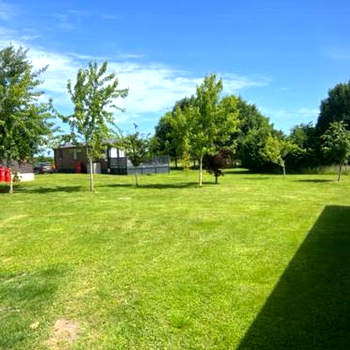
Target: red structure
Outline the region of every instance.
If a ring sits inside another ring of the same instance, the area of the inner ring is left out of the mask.
[[[7,167],[5,170],[5,177],[4,181],[8,183],[12,182],[11,181],[11,168]]]
[[[81,173],[82,171],[82,167],[81,162],[77,162],[76,165],[76,173]]]
[[[6,167],[2,166],[0,168],[0,182],[4,182],[5,180],[5,168]]]

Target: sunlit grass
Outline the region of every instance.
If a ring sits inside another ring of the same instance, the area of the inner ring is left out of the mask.
[[[0,349],[46,349],[56,319],[67,319],[79,325],[78,335],[68,348],[93,349],[235,349],[247,331],[292,258],[326,205],[350,205],[350,180],[346,175],[339,185],[333,175],[290,175],[285,178],[277,175],[260,175],[237,171],[228,171],[219,185],[214,185],[212,176],[206,175],[204,188],[197,188],[197,172],[172,172],[168,174],[141,177],[141,188],[135,188],[133,177],[96,175],[96,194],[88,193],[88,179],[86,175],[39,175],[35,182],[18,185],[13,196],[0,192]]]

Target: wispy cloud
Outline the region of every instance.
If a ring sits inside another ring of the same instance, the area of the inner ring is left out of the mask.
[[[0,20],[7,21],[8,21],[13,18],[15,14],[15,10],[13,6],[0,0]]]
[[[196,86],[202,81],[202,77],[194,75],[190,72],[179,70],[167,65],[156,63],[144,63],[132,59],[141,55],[126,54],[118,53],[109,60],[109,70],[115,72],[119,80],[119,88],[129,88],[129,94],[127,98],[115,102],[119,106],[126,109],[126,113],[117,113],[117,119],[123,122],[130,120],[134,121],[138,118],[150,118],[150,114],[159,116],[168,109],[172,108],[175,102],[183,97],[192,95],[195,91]],[[10,43],[30,49],[28,53],[34,67],[38,69],[48,65],[48,69],[43,75],[44,82],[42,87],[53,100],[55,105],[66,112],[70,110],[71,106],[66,87],[68,79],[74,79],[79,68],[86,66],[88,61],[94,59],[99,61],[105,58],[78,53],[68,53],[54,52],[35,45],[31,41],[27,41],[17,32],[0,28],[0,46],[4,46]],[[234,93],[246,88],[264,86],[269,82],[265,79],[253,79],[235,74],[222,73],[218,75],[224,78],[224,93]]]
[[[319,109],[312,107],[303,107],[295,109],[282,109],[266,108],[262,107],[261,110],[263,114],[269,117],[273,120],[276,127],[281,129],[286,132],[290,130],[289,129],[297,124],[304,123],[315,122],[317,117],[319,113]]]
[[[342,47],[344,48],[336,47],[327,47],[322,50],[324,55],[333,60],[350,60],[350,47]]]

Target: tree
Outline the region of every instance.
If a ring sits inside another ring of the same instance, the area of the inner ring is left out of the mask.
[[[286,157],[292,152],[297,151],[298,146],[285,139],[280,138],[275,136],[269,135],[266,140],[265,146],[262,151],[265,158],[269,161],[281,167],[283,172],[284,177],[286,174]]]
[[[321,137],[322,141],[322,149],[326,156],[333,160],[337,161],[339,165],[338,178],[338,182],[340,181],[341,173],[343,165],[350,155],[350,132],[346,128],[344,122],[333,122],[325,133]]]
[[[202,186],[203,172],[203,158],[205,154],[214,154],[217,150],[217,146],[219,142],[223,144],[227,143],[237,126],[237,115],[233,113],[228,114],[224,113],[225,109],[220,107],[220,95],[223,87],[221,79],[217,80],[216,74],[212,74],[204,78],[203,83],[197,87],[194,105],[187,107],[185,111],[189,127],[189,142],[191,154],[199,160],[199,186]]]
[[[243,167],[256,171],[265,171],[271,169],[271,162],[266,159],[263,155],[263,149],[265,145],[267,137],[273,133],[274,129],[268,118],[261,114],[255,105],[249,104],[241,98],[238,98],[239,120],[239,128],[237,134],[238,143],[237,146],[237,154],[241,162]]]
[[[119,97],[124,98],[128,95],[128,89],[118,89],[118,80],[113,73],[107,74],[107,62],[105,61],[100,67],[94,62],[90,62],[87,69],[79,69],[77,76],[75,85],[73,86],[70,80],[67,86],[74,108],[74,113],[68,116],[62,116],[63,121],[69,124],[71,131],[70,137],[75,144],[83,143],[89,163],[90,183],[90,191],[94,193],[93,161],[101,158],[104,148],[104,142],[111,134],[111,128],[114,124],[113,114],[110,109],[120,109],[114,103],[115,99]]]
[[[199,186],[202,186],[203,176],[202,172],[203,166],[203,158],[206,153],[213,153],[215,150],[214,142],[218,128],[216,121],[218,113],[217,108],[221,92],[223,87],[222,80],[217,80],[216,76],[213,74],[204,78],[204,82],[196,88],[196,97],[195,106],[188,109],[189,113],[186,114],[190,119],[190,141],[192,153],[196,156],[199,161]]]
[[[135,168],[135,182],[137,188],[139,184],[137,173],[137,167],[145,161],[149,154],[149,141],[148,137],[142,135],[138,132],[136,123],[134,124],[135,132],[126,136],[122,138],[121,144],[125,151],[128,158],[132,164]]]
[[[174,109],[170,122],[171,129],[170,130],[170,136],[172,140],[174,150],[176,155],[183,160],[184,168],[189,168],[189,134],[188,121],[186,115],[178,105]]]
[[[154,138],[158,141],[152,143],[157,144],[159,153],[166,154],[175,160],[175,168],[178,168],[178,160],[183,159],[185,167],[188,162],[189,164],[188,143],[188,136],[186,120],[184,116],[184,111],[194,104],[195,99],[193,96],[189,98],[186,97],[176,102],[173,109],[160,118],[158,124],[155,128],[155,134]]]
[[[0,160],[9,165],[13,162],[21,163],[32,160],[34,156],[45,143],[46,140],[53,131],[53,127],[51,109],[51,102],[47,103],[40,103],[39,98],[44,94],[36,89],[41,83],[39,76],[46,68],[37,71],[33,71],[33,67],[27,57],[27,51],[21,48],[15,49],[12,45],[7,48],[0,50]],[[13,182],[11,176],[10,189],[11,194],[13,191]]]
[[[329,90],[328,97],[321,102],[320,113],[316,126],[317,131],[319,136],[323,135],[329,127],[332,122],[339,122],[343,121],[345,126],[349,131],[350,127],[350,80],[349,82],[337,84],[333,89]]]
[[[215,178],[215,184],[218,184],[218,179],[219,177],[224,175],[224,174],[221,169],[225,168],[226,167],[230,164],[231,164],[232,159],[231,158],[231,152],[227,150],[220,150],[220,151],[213,155],[208,154],[204,156],[203,160],[203,164],[204,168],[208,171],[209,174],[213,174]]]
[[[296,169],[319,165],[320,161],[319,148],[319,139],[316,133],[316,128],[310,123],[307,124],[301,124],[297,125],[292,129],[290,134],[288,138],[292,143],[298,146],[301,151],[297,152],[293,152],[288,155],[288,161],[289,167]]]
[[[167,154],[170,156],[175,158],[175,161],[177,161],[176,153],[173,142],[172,137],[172,126],[171,124],[172,112],[168,112],[163,116],[161,117],[155,129],[155,133],[154,138],[157,140],[153,142],[157,145],[157,150],[153,150],[161,154]]]

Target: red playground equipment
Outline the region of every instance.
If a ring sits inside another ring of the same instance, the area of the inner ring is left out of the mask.
[[[2,166],[0,168],[0,182],[5,182],[5,168],[6,167]]]
[[[4,178],[4,182],[10,183],[11,181],[11,168],[7,167],[6,166]]]

